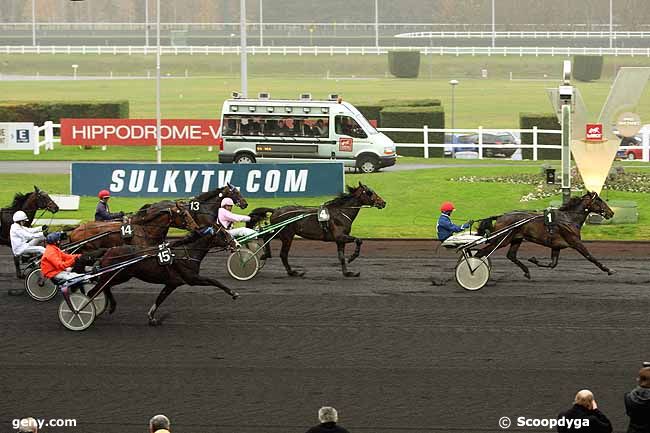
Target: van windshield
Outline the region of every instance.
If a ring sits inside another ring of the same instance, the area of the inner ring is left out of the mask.
[[[379,133],[368,121],[363,115],[363,114],[356,109],[353,105],[347,103],[347,106],[354,115],[355,119],[364,130],[370,135],[378,134]]]

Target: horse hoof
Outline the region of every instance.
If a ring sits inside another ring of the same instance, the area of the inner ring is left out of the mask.
[[[240,295],[238,294],[240,293],[234,292],[231,295],[232,299],[234,300],[238,299]]]
[[[358,277],[360,276],[360,272],[355,272],[347,271],[349,272],[345,272],[344,275],[346,277]]]
[[[292,277],[301,277],[305,275],[305,272],[303,271],[301,272],[293,270],[287,274]]]
[[[116,305],[115,304],[111,304],[108,311],[109,315],[112,315],[116,309]]]
[[[351,257],[350,257],[347,262],[348,264],[353,262],[357,257],[353,257],[355,256]]]
[[[528,259],[528,261],[534,264],[537,264],[538,263],[538,259],[537,261],[536,257],[532,257]]]
[[[525,273],[524,276],[529,280],[531,280],[531,277],[530,273]]]
[[[149,325],[154,327],[162,324],[161,320],[154,318],[150,318],[149,321]]]
[[[611,275],[616,274],[617,271],[612,269],[608,269],[607,272],[608,275]]]

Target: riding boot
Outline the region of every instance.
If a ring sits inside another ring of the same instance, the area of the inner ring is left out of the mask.
[[[22,274],[20,267],[20,257],[18,257],[14,256],[13,260],[14,260],[15,269],[16,273],[16,277],[19,279],[23,279],[24,277]]]

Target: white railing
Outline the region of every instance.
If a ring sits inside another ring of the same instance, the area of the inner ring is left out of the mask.
[[[650,47],[643,48],[561,47],[450,47],[410,46],[406,47],[342,46],[248,46],[247,53],[253,55],[308,55],[312,56],[323,55],[380,55],[385,54],[392,50],[411,51],[418,51],[425,55],[451,55],[455,56],[466,55],[505,56],[509,55],[522,56],[526,55],[543,56],[602,55],[650,57]],[[116,55],[120,54],[133,55],[155,55],[157,48],[153,46],[24,46],[0,45],[0,54],[69,54]],[[199,55],[218,54],[216,55],[240,54],[240,46],[204,46],[160,46],[162,55],[178,55],[182,54]]]
[[[40,147],[43,146],[46,151],[54,149],[54,143],[60,143],[60,138],[55,138],[54,133],[54,129],[60,129],[60,124],[56,124],[51,121],[46,121],[41,127],[34,125],[34,135],[35,137],[33,153],[35,155],[40,155]],[[44,136],[45,139],[41,140],[41,132]]]
[[[613,32],[605,31],[498,31],[494,32],[488,31],[426,31],[422,32],[415,32],[403,33],[395,35],[396,38],[417,39],[426,38],[449,39],[455,39],[459,38],[470,39],[476,38],[481,39],[488,39],[494,37],[498,39],[603,39],[612,38],[617,39],[646,38],[650,37],[650,31],[617,31]]]
[[[507,132],[532,133],[532,143],[512,144],[496,144],[483,142],[483,134],[495,134],[502,133],[505,129],[488,129],[480,126],[476,129],[450,129],[430,128],[426,125],[421,128],[376,128],[382,132],[417,132],[423,134],[423,143],[404,143],[396,142],[396,147],[416,148],[423,149],[425,159],[430,157],[429,148],[440,148],[444,149],[457,148],[475,148],[479,159],[484,159],[484,148],[513,149],[532,149],[532,159],[538,161],[538,154],[540,149],[554,149],[561,150],[561,145],[539,145],[539,134],[552,134],[561,135],[562,130],[554,130],[540,129],[535,126],[531,129],[508,129]],[[449,134],[453,135],[458,134],[466,135],[471,134],[478,134],[478,143],[431,143],[428,135],[432,133],[443,133],[445,137]],[[631,150],[638,149],[642,149],[642,161],[646,162],[650,162],[650,132],[642,135],[642,146],[628,146],[622,147],[619,149]]]

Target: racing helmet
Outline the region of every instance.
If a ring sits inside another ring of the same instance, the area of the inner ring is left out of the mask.
[[[13,222],[17,222],[29,220],[25,212],[21,210],[18,211],[16,211],[13,215]]]
[[[455,210],[455,207],[453,203],[448,201],[441,203],[441,205],[440,210],[443,212],[447,212]]]
[[[99,190],[98,197],[99,199],[103,199],[109,197],[110,197],[110,193],[108,190],[104,189],[100,191]]]
[[[46,242],[49,244],[54,244],[62,240],[62,236],[61,232],[51,232],[53,233],[49,233],[46,238]]]
[[[234,204],[233,200],[231,198],[227,197],[223,199],[221,203],[221,207],[223,208],[226,206],[233,206]]]

